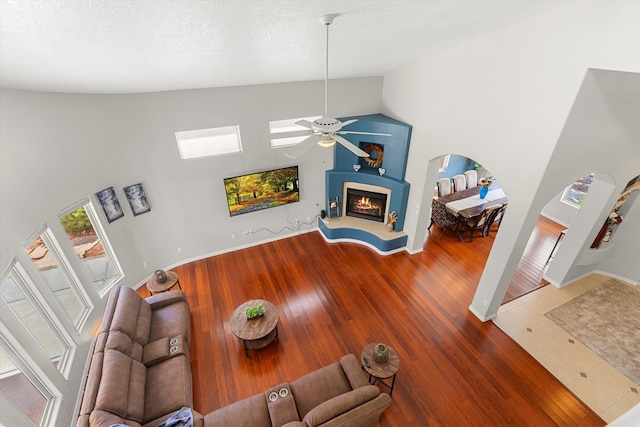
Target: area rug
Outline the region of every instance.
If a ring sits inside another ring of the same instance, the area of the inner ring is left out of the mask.
[[[640,385],[640,290],[631,285],[626,284],[615,279],[603,283],[560,306],[546,313],[545,316],[589,348],[635,383]]]

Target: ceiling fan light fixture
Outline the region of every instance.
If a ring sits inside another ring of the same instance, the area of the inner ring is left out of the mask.
[[[335,146],[336,142],[359,157],[368,158],[369,154],[347,139],[343,138],[341,134],[359,134],[381,136],[391,136],[388,134],[342,130],[342,128],[357,121],[357,119],[350,119],[342,122],[338,119],[332,117],[328,115],[329,47],[329,27],[333,21],[340,14],[331,14],[320,17],[320,21],[326,28],[325,72],[324,87],[324,114],[320,117],[312,121],[305,119],[297,120],[295,124],[311,131],[308,137],[298,144],[284,155],[290,158],[294,159],[300,156],[316,142],[320,147],[327,148]]]
[[[322,138],[318,140],[318,145],[324,148],[326,148],[334,146],[336,142],[334,139],[329,136],[323,136]]]

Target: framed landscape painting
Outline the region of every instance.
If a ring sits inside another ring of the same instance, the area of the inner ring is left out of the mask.
[[[300,201],[299,189],[298,166],[293,166],[237,176],[224,179],[224,183],[229,211],[231,217],[242,214],[266,209]]]
[[[119,203],[117,196],[113,187],[108,188],[96,193],[95,195],[102,207],[106,217],[109,223],[110,223],[124,216],[124,213]]]

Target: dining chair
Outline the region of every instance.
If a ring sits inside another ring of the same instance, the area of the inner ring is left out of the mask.
[[[498,227],[500,226],[500,222],[504,216],[504,211],[508,210],[507,209],[507,206],[510,202],[506,202],[500,209],[498,209],[491,219],[491,225],[488,226],[490,227],[494,224],[498,223]]]
[[[488,228],[490,227],[492,216],[504,205],[500,204],[497,204],[486,207],[481,214],[475,217],[469,219],[461,225],[460,231],[458,235],[459,240],[463,240],[464,232],[466,228],[470,228],[470,237],[469,241],[472,241],[475,230],[482,230],[482,237],[486,237],[488,233]]]
[[[450,179],[451,178],[442,178],[437,180],[438,196],[439,197],[441,197],[452,193],[452,183]]]
[[[478,184],[478,175],[476,170],[469,170],[464,172],[466,179],[467,184],[467,188],[473,188],[477,186]]]
[[[454,192],[465,190],[467,187],[467,181],[465,176],[461,174],[460,175],[456,175],[453,177],[454,187]]]
[[[461,223],[461,219],[457,217],[447,210],[445,205],[437,200],[433,199],[432,201],[431,216],[431,222],[427,230],[430,231],[430,229],[435,222],[440,228],[440,234],[439,238],[442,239],[443,233],[446,228],[452,228],[455,232]]]

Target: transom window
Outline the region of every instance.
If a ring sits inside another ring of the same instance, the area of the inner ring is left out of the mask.
[[[300,120],[314,121],[322,116],[315,116],[313,117],[298,118],[292,119],[270,121],[269,126],[271,137],[271,147],[274,148],[289,146],[297,144],[301,142],[309,136],[310,130],[295,123]],[[295,132],[302,135],[291,135]]]
[[[242,148],[239,125],[232,126],[175,132],[176,139],[181,159],[184,160],[238,153],[242,153]]]

